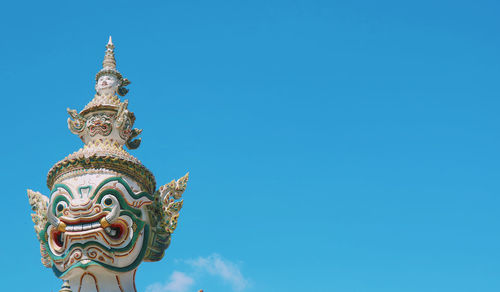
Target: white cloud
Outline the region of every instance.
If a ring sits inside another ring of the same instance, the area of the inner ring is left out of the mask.
[[[146,291],[149,292],[186,292],[194,283],[194,279],[188,276],[184,273],[178,271],[174,271],[170,277],[169,281],[163,284],[159,283],[155,283],[147,287]]]
[[[247,288],[249,284],[248,280],[244,278],[238,266],[234,263],[228,260],[224,259],[218,254],[213,254],[207,257],[200,257],[194,260],[185,261],[190,265],[201,270],[206,272],[211,275],[220,277],[231,285],[235,291],[242,291]]]

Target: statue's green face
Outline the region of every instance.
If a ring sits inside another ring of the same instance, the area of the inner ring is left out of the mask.
[[[99,265],[107,269],[118,271],[128,271],[134,269],[143,259],[149,234],[148,216],[145,206],[151,204],[153,198],[149,193],[142,191],[138,184],[132,179],[104,173],[83,174],[77,177],[66,179],[53,187],[47,212],[49,222],[40,237],[53,263],[54,272],[60,276],[75,268],[80,268],[84,269],[90,265]]]

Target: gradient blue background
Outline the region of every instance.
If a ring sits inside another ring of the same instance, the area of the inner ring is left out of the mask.
[[[181,261],[217,253],[238,264],[244,277],[253,283],[246,291],[274,291],[487,292],[500,290],[499,134],[500,4],[496,1],[265,1],[16,1],[3,2],[0,7],[0,75],[1,97],[3,230],[0,244],[2,291],[58,291],[61,282],[39,262],[38,245],[31,222],[26,188],[47,192],[46,173],[54,163],[81,147],[79,139],[68,131],[66,107],[81,109],[93,96],[94,77],[101,65],[108,34],[113,36],[119,70],[130,80],[129,107],[137,116],[136,126],[144,129],[141,148],[132,152],[155,174],[159,185],[190,171],[191,177],[179,226],[163,262],[142,264],[137,275],[137,285],[141,292],[151,283],[166,281],[173,270],[182,270]],[[193,288],[209,291],[233,291],[216,277],[206,277]]]

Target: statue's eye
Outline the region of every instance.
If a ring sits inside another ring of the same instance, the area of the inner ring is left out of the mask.
[[[56,206],[56,210],[58,213],[62,212],[66,207],[67,209],[67,202],[63,201],[60,201]]]
[[[114,204],[116,199],[111,195],[108,195],[104,196],[102,200],[102,204],[106,207],[110,207],[111,206]]]

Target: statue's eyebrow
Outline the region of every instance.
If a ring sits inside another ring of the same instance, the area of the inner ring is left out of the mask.
[[[119,177],[110,177],[101,182],[95,189],[92,194],[90,198],[94,199],[103,187],[107,184],[111,182],[116,182],[124,187],[126,191],[132,198],[136,200],[141,198],[144,197],[148,198],[150,200],[154,200],[153,196],[147,192],[143,191],[137,194],[135,193],[129,185],[123,178]]]

